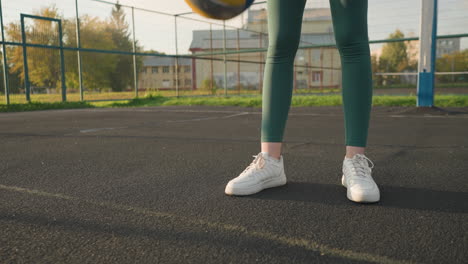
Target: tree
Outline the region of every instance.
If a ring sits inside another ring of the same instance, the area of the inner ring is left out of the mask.
[[[29,76],[29,81],[32,86],[40,86],[50,88],[56,88],[60,87],[60,58],[57,50],[33,47],[27,49]],[[25,27],[27,43],[32,43],[59,46],[58,34],[54,34],[58,31],[58,23],[39,19],[32,19],[32,25]],[[24,74],[23,51],[21,46],[11,48],[6,52],[9,59],[10,67],[10,72],[14,74],[18,74],[22,82],[24,82]],[[19,23],[10,23],[5,30],[7,35],[16,41],[21,41],[21,28]],[[55,6],[51,6],[32,13],[35,15],[54,18],[59,18],[58,10]]]
[[[460,72],[468,70],[468,49],[464,50],[455,52],[451,54],[446,54],[436,60],[436,70],[439,72]],[[468,80],[465,75],[442,75],[437,77],[438,81],[445,82],[467,82]]]
[[[403,72],[410,69],[410,62],[409,57],[407,51],[407,44],[401,40],[397,42],[391,42],[387,43],[383,46],[381,55],[379,59],[378,66],[380,72],[392,73]],[[404,34],[398,29],[393,33],[389,37],[390,40],[404,38]],[[384,76],[386,81],[391,83],[399,83],[401,77],[397,76]]]
[[[123,91],[133,84],[133,59],[131,55],[112,54],[87,51],[81,51],[83,84],[85,88],[99,91],[106,89],[117,91]],[[109,19],[105,20],[85,15],[80,18],[80,26],[81,48],[127,51],[132,51],[133,43],[129,31],[129,26],[125,19],[125,14],[120,5],[116,4],[112,10]],[[27,54],[29,73],[29,79],[32,86],[55,88],[59,93],[61,85],[61,72],[59,51],[55,49],[32,47],[27,47]],[[37,19],[30,19],[30,23],[26,25],[26,35],[28,43],[33,43],[54,46],[59,46],[57,22]],[[33,12],[34,15],[60,19],[62,23],[63,33],[63,45],[67,47],[76,47],[76,19],[64,19],[56,7],[52,5]],[[15,81],[15,86],[10,85],[10,90],[17,93],[20,88],[19,82],[24,82],[23,50],[21,46],[8,46],[7,51],[10,75],[19,77],[11,79]],[[65,72],[67,88],[78,88],[77,54],[73,51],[65,50]],[[6,24],[5,31],[8,38],[16,42],[21,42],[21,27],[20,22]],[[137,73],[142,65],[142,58],[137,58]],[[136,45],[137,52],[143,48]]]
[[[112,39],[117,50],[122,51],[133,51],[133,42],[130,36],[129,27],[128,23],[126,21],[125,14],[121,6],[117,1],[112,10],[108,25],[108,29],[111,34]],[[111,72],[109,77],[113,91],[122,91],[133,84],[133,57],[129,55],[116,55],[117,59],[114,71]],[[137,61],[137,73],[142,64],[140,58],[138,63]]]
[[[200,89],[204,91],[207,91],[214,95],[215,95],[217,90],[222,88],[217,84],[216,80],[209,78],[207,78],[202,81]]]
[[[372,73],[375,73],[379,72],[379,68],[378,59],[377,55],[371,55],[371,63]],[[382,83],[382,76],[380,75],[374,75],[372,79],[373,79],[374,85],[381,85]]]
[[[8,72],[6,73],[8,76],[8,82],[9,92],[12,93],[19,93],[22,86],[21,80],[19,74],[16,72],[12,72],[10,68],[10,65],[8,65]],[[4,53],[0,52],[0,60],[1,58],[2,62],[0,65],[0,85],[1,89],[0,93],[5,95],[4,79],[3,72],[4,68],[3,61],[3,54]],[[7,52],[12,50],[13,49],[7,47]],[[7,62],[8,64],[8,59]]]
[[[108,54],[95,52],[81,51],[83,86],[88,89],[99,91],[111,88],[110,73],[115,71],[117,60],[117,56],[113,54]],[[106,21],[103,21],[96,17],[84,16],[80,18],[80,36],[82,48],[113,50],[117,48],[112,38],[112,34],[108,30],[108,25]],[[66,58],[67,84],[73,87],[78,87],[77,57],[76,52],[66,52]],[[65,28],[68,45],[77,46],[71,43],[76,43],[76,33],[75,35],[76,26],[75,22],[70,21]]]

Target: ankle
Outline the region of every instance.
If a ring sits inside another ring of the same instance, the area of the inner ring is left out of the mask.
[[[262,151],[263,154],[267,154],[268,156],[277,160],[278,162],[280,159],[281,155],[279,154],[273,155],[268,152]]]
[[[261,142],[261,152],[262,152],[268,153],[269,156],[274,158],[278,160],[280,160],[281,153],[282,147],[282,142]]]
[[[366,148],[362,147],[346,146],[346,153],[345,158],[349,158],[352,159],[356,154],[360,154],[364,155],[365,151],[365,149]]]
[[[345,157],[347,159],[353,159],[357,153],[354,153],[350,154],[346,154]]]

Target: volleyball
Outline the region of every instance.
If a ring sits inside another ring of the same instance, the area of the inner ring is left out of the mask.
[[[225,20],[230,19],[240,14],[250,7],[254,0],[185,0],[187,4],[191,7],[194,12],[202,16],[213,19]]]

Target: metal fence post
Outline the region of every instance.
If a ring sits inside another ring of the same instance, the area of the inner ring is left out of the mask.
[[[132,24],[133,42],[133,62],[134,78],[135,96],[136,97],[138,97],[138,78],[137,74],[136,55],[136,47],[135,28],[134,11],[134,7],[132,5]]]
[[[240,36],[239,29],[237,29],[237,49],[238,53],[237,55],[238,61],[237,66],[237,79],[238,93],[240,96],[241,92],[241,88],[240,71],[240,51]]]
[[[323,71],[324,71],[323,66],[323,49],[321,46],[320,51],[320,89],[323,93],[324,86],[323,88],[323,74],[324,76]]]
[[[8,72],[9,72],[8,68],[6,50],[5,39],[4,32],[3,19],[2,4],[1,0],[0,1],[0,22],[2,42],[3,60],[3,77],[5,93],[6,104],[9,105],[10,102],[9,97],[9,89]]]
[[[29,76],[28,67],[27,54],[26,41],[26,37],[24,21],[24,16],[25,15],[21,14],[21,32],[22,38],[23,58],[24,78],[25,91],[26,99],[29,103],[31,101],[30,98],[30,91]]]
[[[60,53],[61,69],[61,75],[62,101],[65,102],[66,100],[66,85],[65,68],[64,55],[63,46],[62,27],[61,20],[58,20],[59,38],[59,44],[60,48],[59,53]]]
[[[224,55],[223,53],[224,71],[224,86],[225,96],[227,96],[227,68],[226,45],[226,31],[225,20],[223,20],[223,49]]]
[[[177,21],[177,15],[174,16],[175,35],[175,46],[176,50],[175,65],[176,81],[175,79],[176,97],[179,97],[179,69],[178,50],[178,40]]]
[[[263,92],[263,62],[264,64],[263,52],[260,51],[259,54],[260,63],[259,64],[259,89],[261,95]],[[259,47],[260,49],[263,48],[263,42],[262,42],[264,27],[264,21],[262,20],[260,25],[261,27],[260,33],[259,36]]]
[[[426,107],[433,106],[434,102],[434,78],[436,54],[437,16],[437,0],[429,0],[427,1],[422,1],[420,33],[420,53],[418,66],[418,70],[417,101],[417,107],[423,106]]]
[[[79,81],[80,99],[80,101],[83,101],[84,99],[83,83],[82,76],[81,55],[80,54],[81,45],[80,34],[80,24],[79,17],[78,4],[78,0],[75,0],[76,16],[76,30],[77,46],[78,50],[77,51],[78,74]]]
[[[210,59],[210,92],[213,93],[214,89],[214,77],[213,54],[213,40],[212,29],[212,25],[210,22],[210,54],[211,52]]]
[[[305,70],[307,74],[307,85],[306,89],[312,89],[312,76],[313,72],[311,71],[312,63],[311,48],[310,48],[303,52],[305,53],[307,50],[308,55],[308,59],[307,68]]]

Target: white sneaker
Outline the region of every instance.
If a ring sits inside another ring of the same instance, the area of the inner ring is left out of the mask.
[[[362,154],[357,154],[352,158],[345,158],[343,162],[343,168],[342,185],[347,188],[347,198],[352,201],[356,202],[369,203],[376,202],[380,200],[380,194],[379,189],[377,185],[373,179],[371,175],[371,170],[374,166],[371,160]],[[372,166],[373,167],[369,167],[368,160]]]
[[[260,152],[258,155],[253,155],[255,158],[249,166],[237,177],[228,182],[224,192],[228,195],[250,195],[258,192],[264,189],[280,186],[286,184],[287,180],[284,171],[283,157],[281,155],[279,161],[265,153]]]

